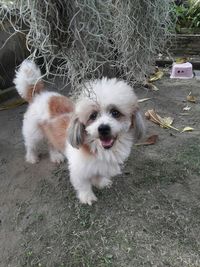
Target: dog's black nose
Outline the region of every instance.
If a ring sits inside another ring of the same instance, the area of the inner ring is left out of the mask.
[[[111,130],[110,126],[105,124],[101,124],[98,128],[98,131],[101,136],[106,136],[110,135],[111,131]]]

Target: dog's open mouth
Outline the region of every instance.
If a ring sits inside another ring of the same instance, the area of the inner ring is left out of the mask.
[[[110,149],[113,145],[115,141],[115,138],[111,137],[100,137],[100,140],[102,145],[104,149]]]

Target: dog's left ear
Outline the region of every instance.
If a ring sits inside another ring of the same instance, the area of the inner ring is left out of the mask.
[[[134,129],[134,134],[135,140],[137,140],[141,139],[145,132],[145,127],[143,119],[141,114],[139,110],[139,108],[137,108],[134,112],[132,116],[132,126]]]
[[[85,135],[85,128],[84,124],[80,122],[78,118],[76,117],[75,119],[74,117],[70,123],[68,130],[68,135],[67,133],[69,143],[75,148],[79,149],[79,147],[83,144]]]

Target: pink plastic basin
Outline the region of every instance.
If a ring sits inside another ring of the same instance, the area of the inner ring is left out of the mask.
[[[173,62],[172,69],[172,70],[170,78],[188,79],[194,78],[193,77],[193,73],[192,64],[188,62],[185,63],[180,64],[174,63]]]

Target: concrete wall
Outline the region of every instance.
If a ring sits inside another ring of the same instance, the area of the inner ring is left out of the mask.
[[[175,36],[173,36],[171,41],[169,43],[168,41],[167,47],[169,47],[169,51],[173,54],[178,55],[176,56],[182,55],[180,56],[187,55],[196,55],[200,56],[200,34],[178,34]]]

